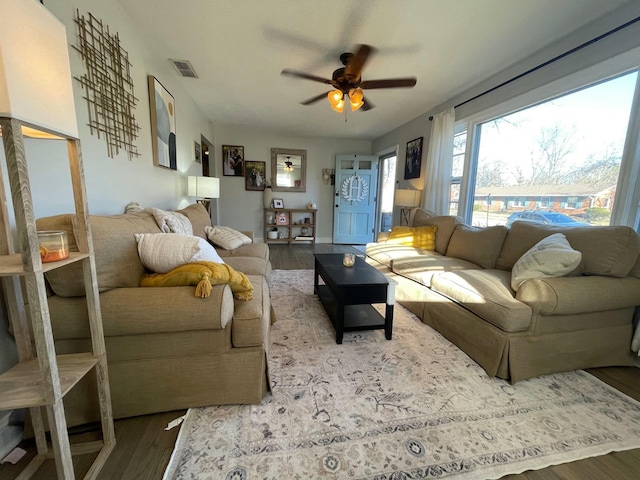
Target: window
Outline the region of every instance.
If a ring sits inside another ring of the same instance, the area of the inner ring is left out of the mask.
[[[474,135],[478,142],[477,153],[471,160],[475,177],[470,180],[471,202],[475,205],[471,220],[474,225],[505,224],[508,217],[517,210],[542,210],[563,213],[575,220],[592,224],[609,224],[613,207],[637,77],[637,70],[617,77],[500,117],[477,124]],[[454,145],[454,170],[457,149]],[[464,145],[466,150],[466,131]]]
[[[392,225],[393,206],[395,185],[396,169],[396,152],[381,157],[379,161],[379,170],[381,174],[380,185],[380,221],[378,227],[378,231],[383,232],[391,231]]]
[[[454,134],[453,153],[452,175],[450,187],[450,196],[449,209],[450,215],[458,215],[459,210],[460,188],[462,178],[464,170],[464,162],[466,150],[466,145],[467,133],[465,129]]]

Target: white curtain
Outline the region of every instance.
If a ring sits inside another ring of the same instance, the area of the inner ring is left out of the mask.
[[[449,209],[450,180],[452,173],[453,149],[453,143],[455,116],[455,111],[453,107],[434,116],[429,141],[428,149],[426,179],[422,204],[423,208],[434,212],[439,215],[449,215]]]

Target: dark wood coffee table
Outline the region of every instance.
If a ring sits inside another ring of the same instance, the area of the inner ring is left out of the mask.
[[[377,329],[384,329],[386,339],[391,340],[392,334],[395,288],[395,281],[389,279],[358,256],[353,267],[344,267],[342,254],[315,254],[314,293],[318,295],[336,331],[336,343],[342,344],[344,332]],[[386,303],[385,316],[383,317],[371,304]],[[320,277],[325,284],[319,284]]]

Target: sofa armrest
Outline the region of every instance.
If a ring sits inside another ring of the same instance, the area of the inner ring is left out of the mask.
[[[114,289],[100,293],[100,303],[105,336],[136,335],[199,330],[223,330],[232,318],[234,311],[234,300],[229,284],[213,285],[210,296],[203,298],[195,296],[195,286],[161,287],[135,287]],[[86,301],[85,297],[66,298],[55,296],[48,299],[55,339],[72,338],[88,338],[89,334]]]
[[[533,310],[546,315],[557,314],[572,314],[628,308],[640,305],[640,279],[632,277],[619,278],[599,276],[580,276],[576,277],[549,277],[527,280],[519,288],[515,298],[531,306]]]
[[[241,231],[241,233],[242,233],[248,237],[252,240],[253,243],[254,239],[253,231]]]

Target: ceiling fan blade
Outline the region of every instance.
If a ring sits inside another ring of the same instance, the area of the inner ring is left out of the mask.
[[[374,51],[373,47],[363,44],[359,46],[357,52],[353,56],[345,67],[344,75],[347,80],[352,81],[356,81],[361,78],[361,73],[364,66],[370,55]]]
[[[372,109],[376,107],[375,106],[369,99],[363,96],[363,104],[360,110],[367,111]]]
[[[306,100],[302,102],[299,102],[303,105],[309,105],[317,102],[323,99],[323,98],[327,98],[327,96],[329,92],[326,92]]]
[[[314,81],[331,85],[332,84],[332,80],[312,75],[306,73],[288,69],[283,69],[281,75],[289,76],[306,79]]]
[[[417,79],[414,77],[410,77],[406,78],[388,79],[377,80],[373,80],[363,81],[359,86],[360,88],[365,89],[397,88],[404,87],[412,87],[416,85]]]

